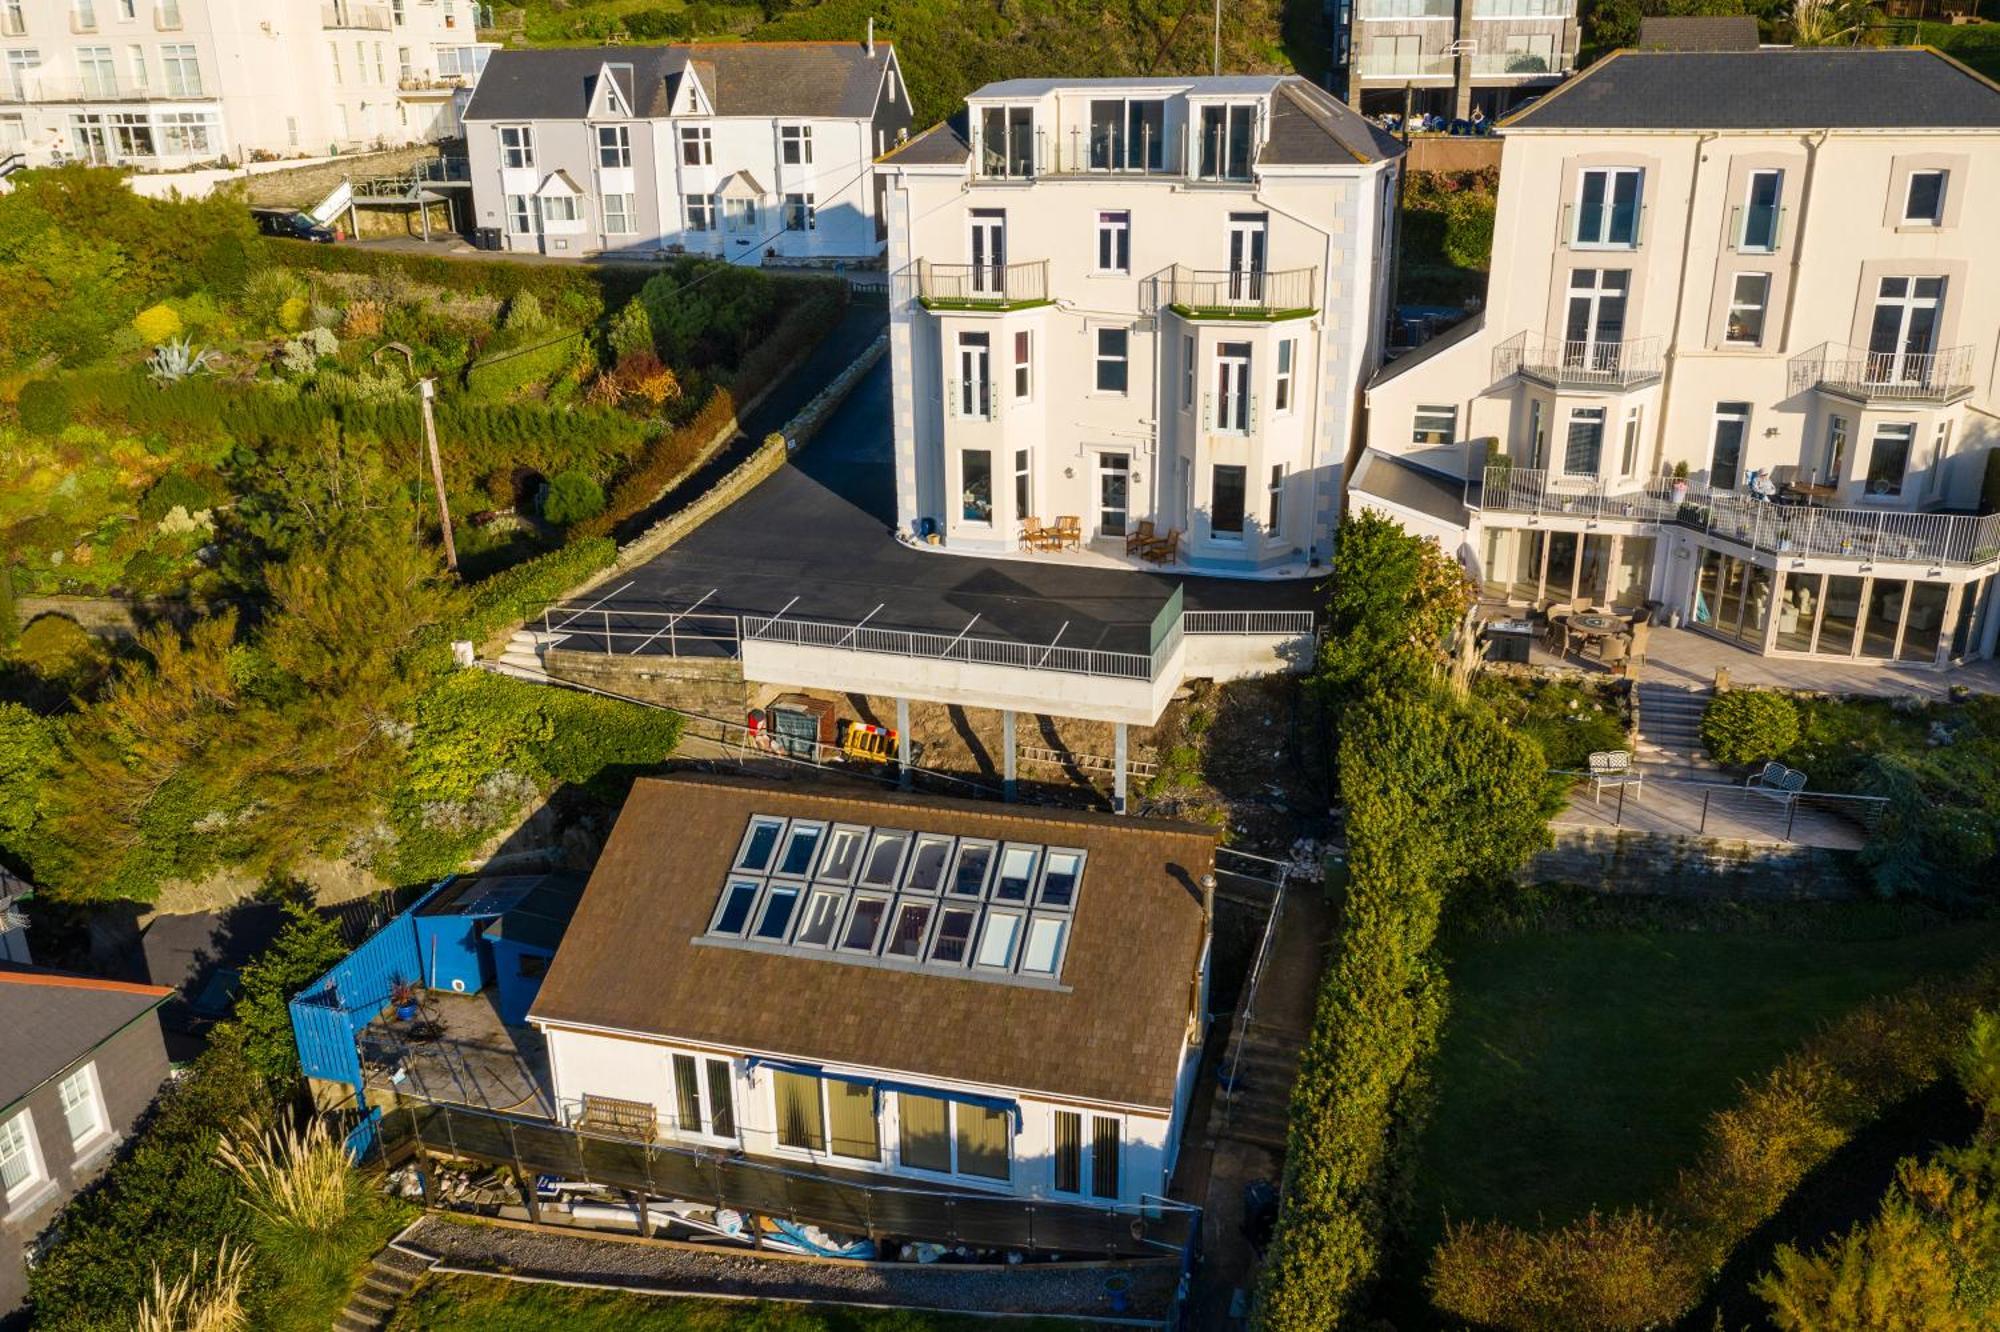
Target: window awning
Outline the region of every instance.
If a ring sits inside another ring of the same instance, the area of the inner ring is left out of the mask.
[[[1013,1118],[1017,1134],[1024,1128],[1024,1114],[1017,1099],[948,1090],[935,1087],[832,1071],[810,1063],[763,1056],[750,1056],[746,1062],[747,1069],[766,1067],[810,1077],[837,1080],[874,1089],[878,1099],[883,1092],[892,1092],[952,1101],[1008,1114]]]

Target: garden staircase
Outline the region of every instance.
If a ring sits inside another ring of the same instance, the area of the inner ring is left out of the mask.
[[[438,1260],[396,1247],[392,1242],[373,1257],[361,1283],[332,1325],[332,1332],[378,1332],[388,1324],[400,1304]]]
[[[544,665],[543,654],[547,647],[562,637],[524,628],[514,632],[497,662],[489,663],[489,668],[500,674],[545,683],[549,678]]]
[[[1636,685],[1636,699],[1639,715],[1638,760],[1643,763],[1688,768],[1713,768],[1703,748],[1700,732],[1701,718],[1713,694],[1713,689],[1643,680]]]
[[[1234,1086],[1226,1091],[1215,1113],[1220,1122],[1220,1134],[1282,1153],[1286,1146],[1291,1094],[1306,1033],[1297,1030],[1252,1021],[1233,1033]]]

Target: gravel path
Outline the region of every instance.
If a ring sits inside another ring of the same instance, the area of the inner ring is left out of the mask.
[[[660,1290],[839,1303],[853,1301],[977,1312],[1112,1316],[1106,1281],[1118,1273],[1130,1280],[1128,1318],[1166,1317],[1179,1274],[1172,1259],[1119,1265],[1027,1264],[1008,1269],[937,1265],[788,1261],[720,1251],[711,1254],[659,1243],[620,1241],[584,1234],[565,1235],[434,1214],[423,1218],[402,1242],[453,1267]]]

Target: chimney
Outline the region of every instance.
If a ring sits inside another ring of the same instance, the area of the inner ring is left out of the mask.
[[[865,52],[868,57],[873,58],[875,53],[874,32],[874,20],[871,15],[867,21],[865,45]]]

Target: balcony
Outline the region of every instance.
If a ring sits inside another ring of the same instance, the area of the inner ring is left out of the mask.
[[[1575,12],[1574,0],[1474,0],[1473,15],[1474,19],[1569,19]]]
[[[0,105],[28,105],[70,103],[145,103],[212,100],[199,86],[174,88],[156,85],[140,85],[114,77],[74,79],[21,77],[16,81],[0,80]]]
[[[1793,393],[1814,389],[1865,403],[1906,403],[1940,405],[1955,402],[1972,392],[1974,347],[1967,345],[1929,353],[1872,352],[1828,342],[1791,360],[1788,366],[1789,388]]]
[[[1522,51],[1473,54],[1471,74],[1476,77],[1507,77],[1527,79],[1553,77],[1560,72],[1560,55]]]
[[[1767,502],[1739,493],[1691,486],[1677,494],[1675,481],[1659,480],[1619,492],[1600,480],[1502,464],[1485,467],[1479,486],[1467,485],[1467,505],[1487,512],[1673,525],[1774,557],[1846,560],[1861,564],[1888,561],[1943,567],[1978,568],[2000,563],[2000,514],[1986,516],[1810,506]]]
[[[1318,287],[1316,267],[1271,271],[1197,270],[1176,265],[1165,273],[1148,279],[1151,299],[1145,304],[1168,307],[1183,318],[1220,320],[1267,321],[1307,316],[1317,309]]]
[[[445,94],[472,86],[471,81],[462,75],[437,75],[433,76],[412,76],[400,78],[398,82],[399,92],[407,94]]]
[[[348,3],[344,0],[321,5],[322,29],[350,29],[389,32],[394,26],[391,10],[386,6],[373,6]]]
[[[1355,6],[1354,17],[1363,20],[1401,20],[1454,17],[1457,9],[1455,0],[1361,0]]]
[[[1407,79],[1450,78],[1454,76],[1456,61],[1454,56],[1435,53],[1406,54],[1401,52],[1368,50],[1362,53],[1358,63],[1359,75],[1365,79]]]
[[[1756,254],[1775,254],[1780,247],[1786,207],[1766,205],[1737,205],[1732,208],[1729,233],[1732,247],[1737,253]]]
[[[1525,331],[1497,346],[1494,355],[1494,377],[1497,382],[1517,374],[1555,388],[1622,392],[1658,381],[1663,371],[1663,347],[1658,337],[1615,341],[1573,341],[1545,338]]]
[[[1046,260],[998,265],[945,265],[921,263],[918,269],[918,298],[925,308],[935,311],[1001,311],[1025,308],[1049,303]]]
[[[153,8],[153,23],[156,30],[164,32],[178,31],[182,29],[183,23],[179,0],[160,0]]]

